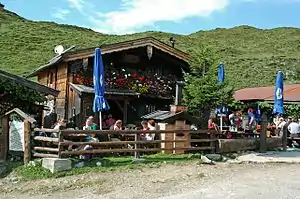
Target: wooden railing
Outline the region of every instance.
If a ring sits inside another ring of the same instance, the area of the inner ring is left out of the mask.
[[[67,130],[59,131],[51,129],[34,129],[35,134],[33,138],[34,143],[32,148],[33,150],[33,157],[67,157],[75,155],[94,154],[94,155],[118,153],[134,153],[135,158],[139,157],[140,153],[156,152],[177,153],[185,153],[193,151],[209,151],[214,153],[216,150],[216,143],[217,141],[215,131],[207,130],[200,130],[196,131],[188,130],[177,130],[155,131],[151,131],[147,132],[143,131],[117,131],[99,130],[95,131],[79,130]],[[104,140],[100,139],[99,142],[86,142],[81,138],[85,138],[87,135],[100,136],[104,137]],[[141,140],[141,134],[148,133],[155,134],[158,139],[152,140]],[[115,140],[110,137],[114,135],[118,135],[124,139],[115,141]],[[85,145],[91,146],[94,148],[90,150],[82,150]],[[49,137],[51,133],[58,133],[58,138]],[[42,132],[49,135],[47,136],[35,135]],[[75,147],[79,150],[70,150],[71,146]],[[201,138],[194,139],[193,140],[194,135]],[[194,146],[195,143],[202,146]]]

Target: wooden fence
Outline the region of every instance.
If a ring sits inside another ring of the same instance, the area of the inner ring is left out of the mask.
[[[105,155],[119,153],[132,153],[136,158],[139,157],[140,153],[160,152],[180,154],[193,151],[209,151],[215,154],[216,150],[217,136],[215,130],[200,130],[196,131],[190,130],[177,130],[155,131],[149,131],[149,132],[134,130],[136,131],[120,131],[98,130],[94,131],[80,130],[64,130],[60,131],[51,129],[34,129],[34,135],[32,139],[34,143],[32,143],[33,157],[67,157],[75,155],[93,154],[96,155]],[[150,141],[141,139],[141,134],[145,133],[154,133],[158,139],[152,140]],[[96,137],[103,137],[97,142],[87,142],[83,140],[88,136],[86,135],[92,135]],[[86,145],[93,147],[89,150],[83,150]],[[58,134],[57,138],[50,137],[53,133]],[[121,139],[113,138],[114,134],[123,138]]]

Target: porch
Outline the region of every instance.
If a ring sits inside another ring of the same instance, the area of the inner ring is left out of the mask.
[[[121,119],[124,124],[140,124],[141,116],[154,111],[159,110],[169,110],[169,107],[173,100],[167,98],[157,100],[157,98],[151,97],[147,97],[137,92],[127,89],[114,89],[108,88],[105,93],[107,101],[111,108],[109,111],[103,112],[103,115],[111,114],[116,120]],[[86,118],[90,116],[94,116],[97,124],[99,121],[99,117],[98,113],[94,113],[92,109],[93,108],[94,90],[92,87],[73,83],[69,83],[70,88],[69,88],[68,111],[69,119],[73,120],[75,126],[80,128],[84,123]]]

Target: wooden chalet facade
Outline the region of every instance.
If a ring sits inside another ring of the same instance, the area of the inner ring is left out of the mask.
[[[182,79],[183,75],[182,71],[188,71],[189,67],[188,63],[189,55],[169,45],[151,37],[148,37],[109,45],[100,46],[102,54],[105,72],[106,98],[111,108],[110,112],[115,118],[124,120],[124,123],[138,121],[141,116],[156,110],[169,110],[169,105],[173,103],[173,98],[175,95],[175,89],[176,81]],[[93,84],[93,60],[95,48],[91,48],[79,50],[74,50],[71,48],[61,54],[54,57],[47,64],[42,66],[31,73],[29,77],[37,76],[39,83],[54,89],[61,91],[54,101],[55,111],[59,118],[65,118],[67,119],[76,118],[77,124],[82,121],[87,117],[93,114],[92,108],[94,95]]]

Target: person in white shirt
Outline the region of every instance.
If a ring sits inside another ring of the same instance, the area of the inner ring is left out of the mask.
[[[277,135],[281,137],[283,134],[283,128],[286,123],[286,120],[285,122],[284,118],[281,117],[276,125],[276,129]]]
[[[149,131],[155,131],[156,129],[156,124],[154,120],[150,120],[149,119],[148,124]],[[155,136],[155,133],[147,133],[145,136],[146,140],[154,140]]]
[[[58,130],[62,130],[60,129],[66,128],[67,122],[67,120],[63,119],[59,119],[61,120],[58,120],[53,129]],[[51,136],[54,137],[58,137],[58,134],[56,133],[52,133]]]
[[[286,123],[283,117],[281,117],[277,123],[276,125],[276,129],[282,129],[283,127]]]
[[[297,120],[294,119],[289,125],[288,128],[289,133],[290,131],[290,136],[293,137],[298,137],[298,135],[300,132],[300,126],[297,121]]]

